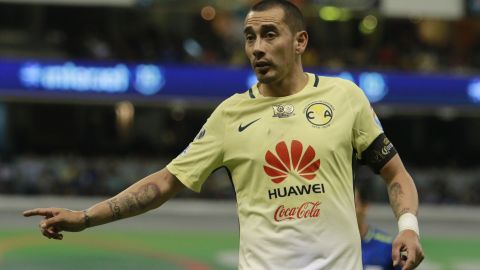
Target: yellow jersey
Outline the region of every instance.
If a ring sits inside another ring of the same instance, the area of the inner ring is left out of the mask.
[[[365,95],[354,83],[339,78],[323,77],[308,73],[308,83],[302,90],[292,95],[283,97],[263,97],[256,86],[241,94],[236,94],[222,102],[211,115],[197,136],[184,151],[167,166],[168,170],[190,189],[199,192],[206,178],[216,169],[224,166],[228,171],[235,188],[240,229],[239,269],[286,269],[290,270],[327,269],[362,269],[360,237],[357,226],[354,202],[352,162],[354,151],[360,159],[363,151],[383,132]]]

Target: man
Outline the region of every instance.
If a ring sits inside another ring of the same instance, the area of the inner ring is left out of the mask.
[[[116,196],[82,211],[73,211],[56,208],[43,208],[26,211],[25,216],[40,215],[47,217],[41,224],[41,230],[46,237],[61,239],[60,231],[80,231],[86,228],[137,215],[159,206],[169,199],[185,186],[199,192],[207,176],[217,168],[224,167],[229,171],[236,193],[240,230],[240,250],[239,269],[361,269],[360,240],[356,222],[352,184],[352,153],[356,150],[358,157],[381,173],[387,183],[393,210],[400,221],[400,232],[395,241],[393,255],[394,261],[404,265],[404,269],[413,269],[423,258],[415,215],[418,207],[417,193],[414,184],[393,147],[375,122],[371,108],[362,91],[351,82],[335,78],[321,77],[303,72],[301,57],[309,41],[302,15],[296,6],[287,1],[267,0],[254,6],[245,18],[245,50],[259,83],[244,93],[234,95],[218,106],[192,143],[164,169],[137,182]],[[400,262],[399,253],[402,249],[408,251],[408,259]]]
[[[369,195],[370,191],[368,179],[356,179],[354,183],[355,189],[355,206],[358,226],[361,238],[362,259],[363,269],[366,270],[397,270],[401,268],[395,266],[394,268],[392,258],[392,237],[384,232],[374,227],[367,224],[365,219],[367,210],[369,206]]]

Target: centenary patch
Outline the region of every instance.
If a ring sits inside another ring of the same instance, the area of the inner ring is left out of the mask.
[[[278,104],[272,106],[274,114],[273,113],[273,117],[283,118],[287,118],[294,115],[294,106],[291,104]]]

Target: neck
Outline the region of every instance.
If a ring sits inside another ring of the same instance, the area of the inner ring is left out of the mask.
[[[299,67],[292,70],[290,74],[288,74],[283,78],[278,81],[266,84],[261,83],[259,86],[259,91],[263,96],[276,97],[280,97],[292,95],[302,90],[308,82],[308,75],[304,73],[302,68]]]

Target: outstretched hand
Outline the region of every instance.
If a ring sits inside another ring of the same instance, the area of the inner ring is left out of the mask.
[[[28,210],[22,213],[25,217],[36,216],[43,216],[44,220],[41,221],[39,225],[41,232],[44,236],[50,239],[62,240],[63,236],[62,231],[77,232],[84,230],[86,228],[85,217],[85,213],[81,211],[73,211],[68,209],[62,208],[38,208],[34,209]]]
[[[394,266],[401,266],[403,270],[409,270],[414,269],[421,263],[424,258],[424,254],[417,234],[412,230],[404,230],[399,233],[393,242],[392,247],[392,258]]]

